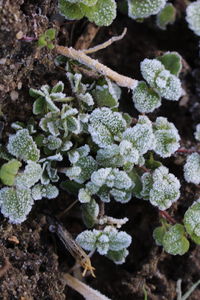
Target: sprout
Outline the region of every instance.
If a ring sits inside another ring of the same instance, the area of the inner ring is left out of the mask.
[[[115,0],[90,0],[83,0],[73,1],[59,0],[59,7],[61,14],[63,14],[67,19],[71,20],[80,19],[85,16],[88,17],[89,21],[94,22],[99,26],[109,26],[115,18],[116,16],[116,4]]]
[[[135,107],[139,112],[144,113],[148,113],[152,112],[161,105],[161,98],[153,89],[149,88],[145,82],[141,81],[141,83],[140,81],[135,89],[134,88],[133,95],[133,100]]]
[[[127,253],[128,252],[124,253],[125,249],[130,246],[132,240],[130,236],[126,232],[122,231],[118,231],[114,228],[110,226],[106,226],[103,230],[96,230],[90,231],[88,230],[84,231],[77,236],[76,240],[81,247],[88,251],[92,251],[96,249],[101,255],[106,255],[114,261],[123,263]],[[124,251],[120,253],[119,252],[119,251]]]
[[[198,141],[200,141],[200,125],[199,123],[196,127],[196,130],[194,134],[195,135],[195,139]]]
[[[31,196],[31,191],[28,189],[18,189],[5,187],[1,189],[0,190],[0,205],[2,214],[6,217],[8,217],[10,222],[16,224],[23,222],[26,218],[32,207],[34,201],[33,200]]]
[[[199,184],[200,182],[200,155],[197,153],[193,153],[187,157],[186,163],[184,166],[184,176],[186,181],[189,182],[196,184]]]
[[[165,251],[173,255],[182,255],[186,253],[188,251],[189,247],[189,242],[185,236],[185,233],[184,226],[180,224],[177,224],[173,226],[165,233],[163,240],[163,244]]]
[[[128,0],[128,13],[130,18],[137,19],[146,18],[152,15],[155,15],[165,6],[166,0]]]
[[[174,153],[175,153],[180,146],[179,141],[180,141],[180,137],[176,128],[173,123],[169,122],[168,122],[167,118],[162,117],[158,117],[153,125],[153,130],[155,138],[155,142],[153,150],[162,157],[165,158],[165,157],[169,157]]]
[[[34,142],[27,129],[23,129],[18,131],[17,132],[17,133],[9,137],[9,141],[7,147],[9,153],[10,153],[17,158],[21,160],[27,161],[30,160],[35,161],[39,160],[40,152],[37,148],[36,143]]]
[[[196,35],[200,36],[200,2],[199,0],[189,4],[186,10],[186,19],[189,25],[189,27]]]

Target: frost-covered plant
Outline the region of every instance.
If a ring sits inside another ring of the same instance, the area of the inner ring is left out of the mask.
[[[141,72],[146,82],[142,81],[136,87],[133,92],[133,101],[136,108],[139,112],[144,113],[148,113],[152,112],[161,105],[161,99],[162,97],[168,100],[178,101],[183,93],[180,80],[178,76],[182,67],[181,58],[179,54],[175,52],[167,52],[162,56],[156,58],[158,59],[144,59],[141,63]]]
[[[189,4],[186,10],[186,19],[188,23],[189,27],[196,35],[200,36],[200,0],[193,2]]]
[[[197,124],[195,133],[194,134],[196,140],[199,141],[200,141],[200,124]]]
[[[149,17],[149,16],[158,14],[165,5],[166,4],[166,0],[128,0],[128,16],[134,19],[141,19]]]
[[[59,5],[60,13],[65,16],[68,20],[73,20],[78,19],[76,20],[83,18],[84,16],[88,18],[90,22],[94,22],[99,26],[106,26],[110,25],[115,18],[116,16],[116,4],[115,0],[59,0]]]
[[[189,182],[196,184],[199,184],[200,182],[200,155],[197,153],[193,153],[187,157],[186,163],[184,166],[184,176],[186,181]]]
[[[157,14],[156,22],[158,27],[163,30],[165,30],[168,24],[173,24],[175,20],[176,16],[176,10],[172,3],[167,3],[163,9]]]

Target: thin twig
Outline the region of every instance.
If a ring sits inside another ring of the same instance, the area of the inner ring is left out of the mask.
[[[106,48],[112,44],[113,43],[122,39],[123,39],[123,38],[127,32],[127,28],[124,28],[124,29],[121,35],[117,36],[115,36],[111,38],[107,41],[94,47],[87,49],[83,49],[82,51],[86,54],[90,54]]]
[[[76,200],[74,201],[63,211],[59,214],[57,216],[58,218],[62,218],[70,209],[71,211],[71,209],[75,204],[79,202],[80,201]]]
[[[174,219],[170,216],[168,212],[159,210],[159,212],[160,216],[167,220],[168,221],[173,224],[177,224],[176,223],[175,219]]]

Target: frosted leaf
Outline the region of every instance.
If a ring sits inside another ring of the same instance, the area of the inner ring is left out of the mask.
[[[155,85],[155,78],[160,72],[165,70],[164,66],[161,62],[156,59],[147,59],[147,58],[143,60],[140,65],[142,75],[147,82],[148,82],[151,87],[154,87]]]
[[[135,107],[139,112],[144,113],[148,113],[153,112],[156,108],[160,107],[161,103],[161,99],[159,95],[153,90],[150,88],[148,88],[147,84],[144,82],[139,82],[136,88],[134,89],[133,94],[133,100]]]
[[[127,256],[128,256],[129,252],[127,249],[123,249],[119,251],[113,251],[109,250],[106,256],[116,264],[122,264],[124,263]]]
[[[89,106],[93,106],[94,105],[94,101],[92,95],[90,93],[86,93],[84,94],[80,94],[78,95],[78,99],[84,103],[85,104]]]
[[[39,160],[39,162],[52,161],[62,161],[63,160],[63,156],[59,153],[57,153],[57,154],[45,157],[45,158]]]
[[[14,159],[11,159],[11,160],[1,166],[0,171],[0,178],[1,182],[5,185],[12,186],[14,184],[15,178],[18,172],[18,171],[22,164],[18,160]]]
[[[113,145],[106,147],[108,148],[99,149],[97,152],[96,160],[99,165],[103,167],[119,167],[123,166],[124,162],[124,160],[122,156],[120,154],[120,150],[118,145],[114,144]]]
[[[186,11],[186,19],[188,23],[189,27],[196,35],[200,36],[200,0],[193,2],[188,5]]]
[[[109,26],[113,21],[116,17],[116,4],[115,0],[98,0],[96,4],[92,6],[88,7],[84,6],[84,8],[81,4],[82,9],[84,9],[85,16],[88,17],[89,21],[94,23],[99,26]]]
[[[27,164],[23,173],[18,173],[18,174],[15,179],[15,186],[16,184],[17,188],[24,189],[32,187],[35,183],[39,181],[42,175],[42,169],[40,165],[35,162],[31,161],[27,161]]]
[[[121,231],[119,233],[118,231],[116,235],[111,234],[110,236],[109,234],[109,249],[113,251],[118,251],[123,249],[129,247],[132,241],[132,240],[131,236],[126,233],[127,232]]]
[[[24,129],[17,131],[17,133],[9,137],[9,141],[7,147],[8,152],[19,159],[26,161],[29,160],[35,161],[39,160],[40,152],[37,148],[36,144],[33,140],[33,139],[29,134],[28,130],[27,129]]]
[[[65,142],[64,140],[61,148],[61,151],[64,152],[68,151],[73,145],[71,141],[66,140]]]
[[[140,155],[144,154],[151,149],[152,149],[154,142],[154,138],[151,121],[145,116],[139,116],[139,118],[138,122],[134,127],[126,129],[124,133],[123,134],[123,140],[126,140],[130,141],[133,145],[133,147],[137,149]]]
[[[46,161],[43,163],[42,170],[41,183],[45,185],[49,184],[51,182],[49,181],[56,182],[59,180],[59,177],[57,173],[57,169],[53,168],[52,166],[52,162],[50,161]]]
[[[125,130],[126,126],[126,122],[121,113],[116,112],[112,112],[112,110],[108,108],[104,107],[103,108],[99,108],[94,110],[90,116],[90,124],[88,129],[91,135],[94,142],[100,147],[106,147],[112,144],[115,139]]]
[[[59,0],[59,10],[61,14],[65,16],[66,19],[71,20],[78,20],[84,17],[84,13],[79,6],[79,4],[77,3],[72,3],[68,1],[64,0]]]
[[[79,191],[78,196],[78,200],[82,203],[89,203],[91,200],[91,196],[88,190],[83,188],[82,187]]]
[[[176,10],[174,6],[170,3],[168,3],[160,12],[157,16],[156,23],[159,28],[165,31],[168,24],[173,24],[175,22],[176,16]]]
[[[185,231],[183,225],[179,224],[177,224],[173,226],[165,233],[163,240],[163,246],[166,252],[173,255],[182,255],[186,253],[188,251],[189,247],[189,242],[186,238],[185,235]]]
[[[131,192],[123,191],[116,189],[111,189],[110,191],[110,195],[114,197],[112,198],[116,199],[114,200],[121,203],[126,203],[130,201],[132,196],[132,193]]]
[[[174,51],[172,52],[167,52],[165,53],[161,56],[157,57],[157,61],[158,60],[164,65],[165,69],[169,70],[171,74],[178,76],[182,68],[182,59],[179,53],[178,53]],[[169,6],[172,4],[168,4]]]
[[[42,198],[53,199],[57,197],[59,193],[59,191],[56,186],[50,184],[44,185],[40,184],[36,184],[32,189],[31,191],[32,195],[32,198],[35,200],[41,200]]]
[[[54,113],[50,112],[44,116],[45,117],[41,119],[39,125],[43,131],[48,132],[54,136],[58,136],[60,133],[61,124],[60,119],[60,114],[58,113]]]
[[[110,189],[106,186],[102,186],[99,190],[97,194],[97,195],[100,199],[102,202],[109,203],[111,199],[110,198]]]
[[[95,185],[94,183],[90,181],[91,182],[89,182],[85,185],[89,193],[92,195],[96,194],[99,190],[99,186]]]
[[[165,5],[166,4],[166,0],[128,0],[128,14],[130,18],[137,19],[146,18],[152,15],[156,15]]]
[[[153,181],[152,174],[150,173],[144,173],[141,178],[142,186],[141,197],[145,200],[149,200],[150,189],[151,190],[153,186]]]
[[[63,104],[62,106],[61,115],[61,119],[64,119],[68,117],[77,115],[78,114],[78,110],[75,108],[73,108],[67,104]]]
[[[45,145],[50,150],[55,150],[61,147],[62,143],[62,140],[59,138],[55,136],[49,135],[51,136],[49,136],[45,139],[43,141]]]
[[[116,168],[114,169],[113,169],[111,173],[108,175],[107,182],[106,182],[109,187],[115,187],[119,189],[123,189],[127,190],[133,187],[133,183],[131,179],[126,173],[125,171],[120,171],[120,170]],[[113,177],[115,178],[112,178]]]
[[[68,2],[73,3],[82,3],[88,6],[92,6],[96,4],[97,0],[68,0]]]
[[[102,255],[108,254],[107,253],[109,249],[109,237],[105,234],[101,234],[99,238],[98,237],[97,246],[97,252]]]
[[[74,73],[67,72],[67,78],[68,78],[71,85],[71,86],[73,93],[77,95],[78,96],[80,94],[85,94],[85,93],[87,89],[87,85],[86,85],[81,82],[82,78],[82,74],[78,73],[72,74]]]
[[[99,206],[94,199],[91,199],[90,203],[84,204],[82,206],[82,214],[83,220],[85,225],[89,228],[93,227],[97,221],[97,218],[99,214]]]
[[[69,177],[71,181],[72,180],[75,180],[81,173],[81,168],[77,166],[72,166],[74,167],[70,167],[65,170],[65,175]]]
[[[64,83],[62,81],[58,81],[54,86],[51,91],[51,95],[53,93],[59,93],[63,92],[64,88]]]
[[[199,202],[195,202],[191,207],[189,207],[184,216],[184,224],[187,232],[195,243],[200,244],[200,204]]]
[[[196,127],[196,130],[194,134],[196,140],[199,141],[200,141],[200,125],[199,123]]]
[[[173,123],[169,122],[168,122],[167,118],[162,117],[158,117],[153,125],[153,129],[155,138],[155,142],[153,150],[162,157],[165,158],[165,157],[169,157],[174,153],[177,151],[180,146],[179,141],[180,141],[180,137],[176,128]]]
[[[172,74],[167,70],[164,70],[159,73],[155,80],[155,87],[154,85],[155,90],[159,93],[160,96],[166,98],[164,99],[176,101],[182,96],[183,92],[181,85],[181,82],[179,78]]]
[[[186,181],[189,182],[196,184],[199,184],[200,182],[200,155],[197,153],[193,153],[187,157],[186,163],[184,166],[184,176]]]
[[[82,232],[76,237],[76,242],[84,249],[88,251],[92,251],[95,250],[96,246],[97,234],[99,233],[95,231],[86,230]]]
[[[31,196],[31,191],[28,189],[18,189],[5,187],[0,190],[0,202],[1,212],[4,216],[8,218],[11,223],[17,224],[21,223],[26,220],[27,216],[31,209],[33,204],[33,200]]]
[[[102,186],[106,183],[107,178],[112,170],[112,168],[102,168],[97,171],[93,172],[91,176],[91,182],[97,186],[101,187]]]
[[[163,239],[166,232],[166,230],[165,226],[158,226],[160,227],[156,227],[153,232],[153,237],[156,243],[156,245],[161,246],[163,245]]]
[[[179,181],[173,174],[169,173],[168,169],[162,166],[158,168],[153,172],[153,185],[151,191],[150,189],[149,199],[152,205],[156,206],[161,210],[165,210],[169,208],[175,201],[177,201],[180,196],[180,183]]]
[[[129,162],[132,164],[137,164],[139,159],[139,153],[137,149],[132,146],[134,145],[130,142],[126,140],[124,140],[120,143],[119,147],[120,153],[124,160],[124,161]]]
[[[79,158],[81,157],[85,157],[89,154],[90,150],[89,146],[87,144],[85,145],[69,152],[68,151],[68,156],[69,160],[71,163],[75,163],[78,162]]]

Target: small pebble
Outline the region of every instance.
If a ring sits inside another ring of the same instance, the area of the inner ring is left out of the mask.
[[[24,35],[22,31],[20,31],[16,34],[16,38],[19,40],[22,39]]]
[[[19,96],[18,92],[16,91],[11,91],[10,96],[13,101],[17,100]]]

